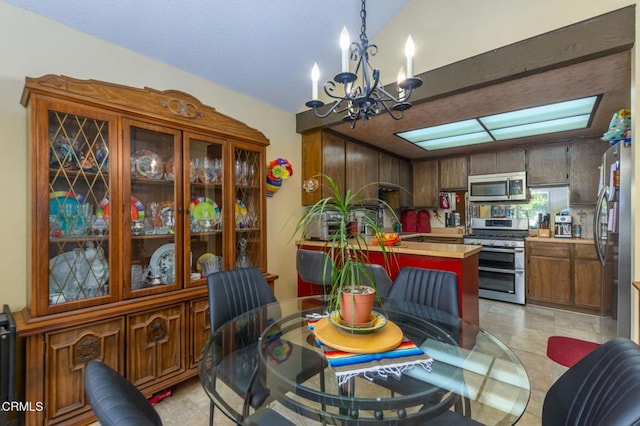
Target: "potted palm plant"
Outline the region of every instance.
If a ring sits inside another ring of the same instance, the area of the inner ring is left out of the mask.
[[[380,247],[386,265],[388,266],[391,252],[388,246],[388,239],[383,238],[382,228],[377,218],[365,205],[382,205],[393,211],[385,201],[377,199],[363,199],[360,194],[366,186],[354,192],[348,190],[343,193],[333,179],[327,175],[321,175],[322,182],[329,190],[329,195],[312,205],[299,220],[294,231],[294,235],[301,233],[304,237],[307,228],[317,217],[325,212],[338,212],[339,221],[334,232],[324,244],[323,249],[329,254],[327,262],[332,262],[329,310],[332,312],[339,311],[342,323],[356,327],[371,321],[376,292],[375,281],[370,267],[369,250],[372,246]],[[360,228],[368,229],[367,235],[361,234],[353,223],[355,216],[360,219]],[[326,272],[328,265],[323,265]],[[379,185],[375,182],[368,185]]]

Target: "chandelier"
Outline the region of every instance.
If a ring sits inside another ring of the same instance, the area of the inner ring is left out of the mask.
[[[405,52],[407,59],[407,65],[406,75],[402,67],[398,73],[397,88],[397,95],[391,95],[380,83],[380,70],[372,67],[369,61],[370,57],[375,56],[378,50],[377,46],[369,43],[366,33],[366,9],[365,0],[362,0],[360,43],[354,42],[350,44],[349,33],[344,26],[340,38],[340,43],[342,54],[342,71],[335,75],[333,81],[329,80],[323,85],[324,93],[333,100],[323,113],[318,110],[326,104],[318,98],[318,91],[319,69],[316,62],[312,69],[312,99],[304,104],[312,109],[318,118],[325,118],[333,112],[338,113],[346,113],[342,121],[349,122],[353,129],[359,118],[364,122],[385,111],[395,120],[400,120],[403,116],[404,111],[412,107],[408,101],[413,90],[422,85],[422,80],[413,76],[413,65],[414,45],[411,36],[408,37],[405,48]],[[354,70],[349,70],[349,61],[355,62]],[[337,85],[342,84],[342,89]]]

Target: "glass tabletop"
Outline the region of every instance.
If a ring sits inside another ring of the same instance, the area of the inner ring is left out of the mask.
[[[326,312],[323,306],[308,308],[308,298],[296,298],[273,303],[240,316],[215,331],[207,343],[200,369],[200,379],[204,388],[218,409],[239,424],[248,424],[249,404],[233,403],[229,395],[229,383],[219,379],[243,375],[252,379],[268,396],[263,406],[270,406],[275,400],[285,416],[291,412],[328,424],[352,425],[379,424],[420,424],[434,418],[454,424],[464,416],[485,424],[514,424],[525,411],[530,396],[530,386],[526,371],[514,353],[494,336],[447,313],[407,302],[387,300],[375,310],[386,317],[388,322],[402,331],[403,343],[396,349],[377,354],[352,356],[324,345],[315,338],[312,328],[324,324]],[[242,396],[246,389],[231,389]],[[376,337],[364,335],[365,340]]]

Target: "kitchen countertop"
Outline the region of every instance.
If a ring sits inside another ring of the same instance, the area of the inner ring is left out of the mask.
[[[536,242],[559,243],[582,244],[589,244],[593,245],[594,243],[593,239],[566,238],[557,238],[551,237],[549,238],[539,237],[527,237],[525,241],[532,242],[530,241]]]
[[[406,254],[457,259],[463,259],[477,254],[482,250],[482,246],[460,244],[438,243],[410,242],[402,241],[400,245],[386,247],[388,250],[400,254]],[[325,247],[326,242],[322,241],[316,241],[305,240],[296,242],[298,246],[302,245],[312,247]],[[371,245],[368,250],[382,252],[381,248],[376,245]]]

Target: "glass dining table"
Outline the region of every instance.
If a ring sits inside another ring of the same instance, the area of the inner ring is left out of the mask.
[[[199,372],[201,384],[215,406],[217,415],[222,413],[237,424],[252,424],[252,416],[248,416],[248,398],[233,392],[225,378],[246,375],[255,386],[269,395],[257,411],[274,410],[293,420],[302,416],[312,424],[361,425],[393,424],[420,425],[433,421],[439,424],[474,424],[499,425],[514,424],[525,411],[530,395],[530,383],[525,369],[515,354],[503,343],[491,334],[446,313],[405,301],[385,300],[374,309],[386,322],[380,329],[366,330],[356,336],[327,323],[326,306],[309,307],[310,297],[282,300],[248,312],[235,318],[213,332],[205,346]],[[391,349],[375,335],[388,327],[384,339],[395,330],[400,329],[401,343],[391,342]],[[352,354],[333,342],[342,342],[340,333],[345,333],[344,342],[367,342]],[[338,348],[328,346],[320,327],[331,335],[330,343]],[[384,350],[380,352],[376,349],[381,342]]]

